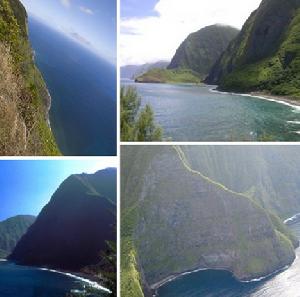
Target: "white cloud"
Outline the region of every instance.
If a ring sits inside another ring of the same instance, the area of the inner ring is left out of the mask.
[[[121,55],[121,65],[132,64],[138,64],[160,60],[170,60],[180,44],[189,34],[198,30],[206,26],[218,23],[225,24],[240,28],[249,16],[251,12],[259,6],[261,0],[245,0],[241,1],[233,0],[160,0],[156,5],[154,9],[158,14],[158,16],[151,16],[143,18],[122,18],[121,23],[120,49]]]
[[[86,7],[82,6],[79,7],[82,12],[90,15],[93,15],[94,13],[92,10]]]
[[[68,7],[66,8],[70,7],[71,3],[70,0],[60,0],[60,2],[61,2],[63,6]]]

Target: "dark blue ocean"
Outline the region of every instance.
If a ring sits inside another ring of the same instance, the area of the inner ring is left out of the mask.
[[[236,280],[229,272],[223,271],[212,271],[214,270],[201,271],[181,277],[161,287],[158,291],[158,296],[161,297],[300,297],[300,247],[296,251],[297,257],[293,264],[286,270],[282,272],[261,281],[246,283],[242,283]],[[300,221],[290,226],[295,235],[300,239]]]
[[[64,297],[73,290],[77,290],[81,291],[83,288],[83,283],[75,279],[65,275],[49,271],[41,270],[37,268],[25,266],[19,266],[9,262],[4,262],[0,261],[0,296],[3,297]],[[108,296],[104,292],[102,296]]]
[[[35,53],[35,61],[45,80],[52,99],[50,114],[51,127],[60,150],[65,155],[97,155],[116,155],[116,67],[110,64],[92,52],[60,33],[48,27],[32,17],[29,17],[29,30],[30,40]]]

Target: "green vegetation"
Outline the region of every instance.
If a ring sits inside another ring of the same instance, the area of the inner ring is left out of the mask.
[[[290,0],[284,2],[273,0],[266,5],[263,5],[256,11],[251,16],[245,24],[239,36],[231,44],[225,52],[222,57],[212,70],[206,81],[207,83],[219,84],[221,90],[231,90],[239,92],[260,91],[275,95],[286,96],[295,99],[300,99],[300,8],[299,2]],[[269,26],[271,18],[273,25]],[[281,15],[278,15],[277,11],[281,11]]]
[[[218,25],[213,25],[205,27],[198,31],[189,35],[183,42],[177,50],[168,68],[169,69],[190,69],[204,77],[208,74],[211,68],[220,56],[226,49],[229,44],[237,35],[239,31],[238,29],[228,26]]]
[[[141,101],[139,97],[135,88],[129,87],[128,88],[122,87],[121,90],[121,141],[161,141],[162,137],[162,129],[154,123],[154,117],[152,109],[148,104],[142,109],[140,111]]]
[[[127,146],[121,150],[121,198],[121,294],[125,297],[133,296],[140,297],[151,294],[151,289],[155,289],[157,283],[170,276],[200,268],[221,268],[231,271],[238,279],[247,280],[267,275],[292,262],[295,257],[294,249],[299,243],[277,216],[269,211],[261,201],[255,198],[257,185],[249,175],[249,168],[245,166],[241,169],[246,175],[251,186],[246,191],[240,192],[232,189],[230,181],[240,185],[239,171],[226,175],[229,182],[225,183],[213,175],[211,168],[223,176],[227,171],[231,172],[231,168],[227,163],[235,162],[237,167],[241,167],[236,155],[232,155],[228,152],[214,159],[214,148],[204,148],[185,146]],[[274,202],[275,198],[269,195],[268,199]],[[265,158],[261,166],[266,166]],[[275,158],[271,158],[273,164]]]
[[[135,81],[139,83],[190,83],[197,84],[201,83],[202,79],[199,75],[199,74],[189,69],[173,69],[175,70],[161,69],[156,68],[150,70],[142,75],[136,78]]]
[[[135,81],[139,83],[189,83],[198,84],[202,83],[203,79],[209,72],[214,63],[215,63],[221,54],[226,48],[231,40],[238,34],[238,30],[229,26],[213,25],[214,26],[209,26],[189,35],[180,46],[177,50],[171,62],[166,69],[161,68],[152,68],[135,78]]]
[[[21,216],[16,216],[8,219],[4,221],[0,222],[0,258],[5,258],[12,252],[20,238],[25,234],[28,229],[33,223],[36,217],[32,216],[23,216],[19,215]]]
[[[21,3],[17,0],[0,0],[0,114],[1,118],[0,123],[0,140],[1,138],[0,151],[1,155],[60,155],[48,123],[48,111],[50,103],[50,98],[46,86],[40,73],[34,63],[32,50],[28,39],[27,26],[27,15],[25,10]]]

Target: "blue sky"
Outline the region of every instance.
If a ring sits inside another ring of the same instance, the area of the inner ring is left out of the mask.
[[[53,28],[60,31],[101,56],[115,65],[116,61],[116,0],[21,0],[29,15],[37,17],[42,21]]]
[[[93,173],[100,169],[108,167],[116,167],[116,159],[109,156],[90,160],[85,159],[79,160],[0,160],[0,221],[13,216],[21,214],[37,215],[45,204],[49,201],[52,195],[64,179],[66,179],[71,174],[84,172],[89,173]]]
[[[240,29],[253,10],[257,9],[262,0],[245,0],[241,1],[233,0],[150,0],[121,0],[120,45],[120,61],[121,65],[150,63],[162,60],[170,61],[176,50],[186,37],[191,33],[197,31],[206,26],[217,24],[226,24]]]
[[[156,16],[158,15],[154,8],[158,1],[159,0],[146,0],[148,1],[142,0],[121,0],[121,16],[126,17],[138,17],[151,16]]]

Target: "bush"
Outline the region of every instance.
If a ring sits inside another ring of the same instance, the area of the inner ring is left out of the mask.
[[[162,141],[162,129],[154,123],[154,116],[153,111],[150,105],[146,105],[142,110],[140,110],[141,100],[137,93],[136,89],[132,87],[122,87],[121,90],[121,131],[121,141]]]

